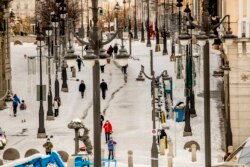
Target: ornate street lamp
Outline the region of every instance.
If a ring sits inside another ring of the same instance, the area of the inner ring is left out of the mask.
[[[59,62],[58,48],[57,39],[57,29],[59,25],[59,19],[56,14],[53,14],[51,19],[52,25],[54,29],[54,40],[53,38],[54,43],[53,50],[54,48],[53,54],[56,65],[55,81],[55,98],[59,98],[60,100],[60,96],[59,91],[60,93],[59,86],[58,74]]]
[[[203,25],[197,25],[192,22],[192,21],[188,16],[189,22],[190,24],[202,30],[197,38],[198,40],[198,44],[205,50],[203,51],[204,57],[204,87],[204,110],[205,136],[205,166],[207,167],[211,167],[211,150],[210,121],[210,90],[209,65],[209,40],[208,42],[209,35],[212,39],[215,36],[211,34],[210,35],[210,31],[218,27],[227,17],[228,19],[228,28],[225,36],[223,38],[227,41],[224,43],[228,44],[232,43],[234,38],[236,38],[236,36],[232,35],[231,29],[230,26],[230,16],[228,15],[224,16],[224,17],[221,21],[221,22],[216,25],[211,25],[210,19],[210,15],[208,11],[209,5],[208,0],[205,0],[203,3],[202,24]]]
[[[137,0],[134,0],[134,5],[135,5],[134,9],[135,7],[134,12],[134,40],[138,40],[137,27],[137,17],[136,19],[137,11]]]
[[[156,37],[156,41],[155,52],[160,52],[159,36],[158,21],[158,0],[155,0],[155,5],[156,11],[155,18],[156,16],[155,21],[155,25]]]
[[[51,51],[51,45],[50,47],[51,43],[50,37],[52,34],[53,28],[51,24],[50,24],[46,27],[45,28],[45,32],[47,36],[48,40],[48,68],[48,80],[49,84],[48,97],[48,107],[47,116],[46,120],[54,120],[54,116],[52,106],[53,98],[51,88],[51,60],[52,56],[50,55]]]
[[[166,15],[166,11],[167,9],[167,13],[168,15],[169,5],[169,0],[168,1],[167,7],[165,1],[165,0],[164,1],[164,7],[163,5],[164,11],[164,15],[163,19],[164,17],[163,26],[163,50],[162,54],[165,55],[169,54],[168,53],[167,46],[167,37],[169,36],[166,36],[170,33],[167,31],[166,33],[166,17],[165,19]],[[168,30],[168,25],[167,28]]]
[[[149,0],[147,0],[147,45],[145,46],[150,47],[151,47],[150,34],[150,25],[149,27],[150,21],[149,7],[150,3],[149,5]]]
[[[63,58],[64,59],[66,58],[65,51],[67,47],[66,44],[65,27],[65,20],[67,17],[67,8],[66,4],[62,2],[60,5],[59,10],[60,17],[62,22],[62,25],[60,27],[62,31],[61,32],[61,33],[63,40],[62,39],[63,43]],[[68,92],[67,77],[67,63],[63,60],[62,69],[62,79],[63,81],[61,91],[66,92]]]
[[[145,42],[144,33],[144,0],[141,0],[141,5],[142,3],[141,10],[142,10],[141,13],[142,17],[141,18],[141,42]]]
[[[156,81],[160,81],[158,80],[162,77],[166,79],[167,75],[168,77],[167,70],[164,70],[159,76],[155,76],[155,72],[154,72],[152,64],[153,64],[153,56],[152,52],[153,52],[151,49],[150,59],[151,73],[151,77],[147,75],[144,71],[144,66],[141,66],[141,70],[139,75],[137,79],[135,80],[140,81],[144,81],[142,74],[148,79],[152,81],[151,83],[151,87],[152,101],[153,110],[152,108],[152,115],[153,129],[156,129],[156,124],[155,120],[156,114],[156,110],[155,106],[156,98],[159,98],[158,95],[159,90],[156,84]],[[158,167],[158,150],[156,141],[156,137],[157,136],[153,135],[153,140],[151,150],[151,166],[154,167]],[[158,102],[160,101],[159,99]]]
[[[39,48],[39,52],[40,68],[40,77],[39,94],[40,92],[39,97],[40,104],[39,111],[39,126],[37,136],[37,138],[46,138],[46,134],[44,124],[44,116],[43,99],[43,93],[42,76],[42,42],[44,41],[44,37],[42,33],[40,31],[37,35],[36,39],[37,41],[37,45],[39,42],[39,46],[36,46]]]

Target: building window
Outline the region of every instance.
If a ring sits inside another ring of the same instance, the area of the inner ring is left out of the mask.
[[[28,8],[28,4],[26,3],[24,8],[25,8],[26,11]]]
[[[20,8],[20,4],[19,2],[16,6],[16,9],[19,10]]]
[[[242,23],[242,38],[246,37],[246,22],[244,20]]]

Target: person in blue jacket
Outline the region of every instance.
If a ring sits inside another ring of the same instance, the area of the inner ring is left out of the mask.
[[[17,95],[15,93],[12,100],[13,104],[13,113],[15,118],[16,116],[18,104],[22,103],[21,102]]]
[[[117,143],[116,144],[116,140],[115,142],[112,138],[112,136],[108,142],[107,142],[109,154],[108,157],[109,161],[111,156],[113,160],[114,158],[114,148]]]

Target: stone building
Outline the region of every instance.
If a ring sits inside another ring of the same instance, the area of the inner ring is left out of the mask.
[[[6,3],[0,4],[1,5],[0,24],[0,109],[2,109],[5,107],[4,100],[8,92],[11,88],[11,73],[10,58],[10,54],[9,35],[8,20],[10,16],[9,9],[8,10],[9,4],[8,0]]]
[[[238,146],[250,136],[249,126],[250,118],[250,56],[250,0],[222,0],[222,14],[229,14],[231,18],[231,23],[233,33],[239,37],[235,40],[233,44],[226,47],[225,51],[228,59],[231,70],[229,74],[229,104],[230,110],[231,124],[233,139],[233,145]]]

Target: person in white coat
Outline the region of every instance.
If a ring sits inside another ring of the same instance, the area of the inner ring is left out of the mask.
[[[60,103],[58,99],[59,98],[54,98],[53,106],[54,110],[54,115],[56,118],[59,114],[59,111]]]

